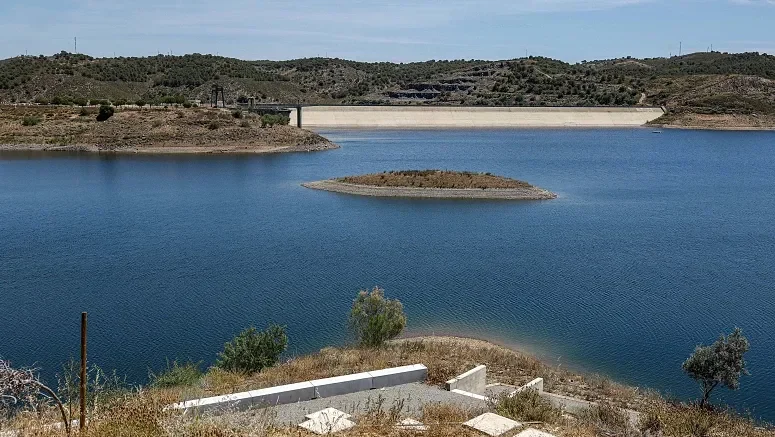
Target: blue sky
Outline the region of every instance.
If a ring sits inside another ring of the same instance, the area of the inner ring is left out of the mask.
[[[285,0],[279,1],[239,0],[1,0],[0,5],[0,59],[23,54],[49,54],[73,49],[73,37],[78,37],[78,51],[95,56],[141,56],[163,53],[210,53],[246,59],[289,59],[302,57],[325,56],[368,61],[384,60],[401,62],[434,59],[509,59],[529,55],[542,55],[573,62],[631,55],[637,57],[667,56],[678,51],[682,40],[684,53],[705,50],[712,44],[715,50],[735,52],[754,51],[775,54],[775,0],[381,0]]]

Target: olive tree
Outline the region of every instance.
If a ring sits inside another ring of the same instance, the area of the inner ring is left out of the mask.
[[[373,291],[361,290],[353,303],[349,318],[349,326],[356,336],[361,346],[370,347],[381,347],[385,341],[395,338],[402,332],[406,325],[406,319],[401,302],[397,300],[389,300],[384,297],[384,290],[378,287],[374,287]]]
[[[749,343],[740,328],[736,328],[732,333],[727,336],[721,335],[718,340],[709,346],[699,345],[688,359],[682,365],[684,371],[693,379],[699,382],[703,395],[700,405],[705,406],[713,390],[719,385],[725,386],[731,390],[738,390],[740,377],[749,374],[745,367],[744,355],[749,349]]]

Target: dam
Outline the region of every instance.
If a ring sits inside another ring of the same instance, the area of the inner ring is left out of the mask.
[[[290,119],[305,128],[315,129],[324,128],[483,128],[540,127],[552,128],[561,127],[637,127],[654,120],[664,114],[663,109],[658,107],[465,107],[443,106],[394,106],[304,106],[291,108]],[[301,108],[301,117],[297,114]]]

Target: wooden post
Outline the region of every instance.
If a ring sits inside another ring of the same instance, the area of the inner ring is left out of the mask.
[[[79,429],[84,430],[86,423],[86,405],[87,387],[86,389],[87,381],[87,313],[82,311],[81,320],[81,357],[80,380],[80,412]]]
[[[300,105],[298,105],[296,109],[297,109],[297,127],[300,128],[302,127],[302,106]]]

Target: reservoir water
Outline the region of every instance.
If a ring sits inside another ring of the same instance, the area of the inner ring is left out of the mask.
[[[709,343],[739,325],[753,344],[747,363],[752,375],[743,378],[738,393],[717,390],[722,400],[762,418],[775,419],[775,133],[668,131],[656,136],[646,129],[610,130],[466,130],[321,132],[343,147],[330,152],[263,156],[107,156],[28,153],[0,153],[0,355],[20,365],[37,365],[50,381],[62,363],[78,354],[80,311],[90,312],[90,359],[139,383],[173,357],[211,364],[224,342],[249,325],[286,324],[290,335],[290,354],[306,353],[326,345],[346,343],[345,319],[357,290],[378,285],[405,304],[410,334],[447,333],[481,337],[524,348],[554,364],[607,375],[623,382],[652,387],[683,399],[699,395],[698,387],[681,372],[681,363],[699,342]],[[409,168],[433,168],[484,171],[525,180],[558,193],[558,200],[535,202],[411,200],[358,197],[304,189],[299,183],[350,174]]]

